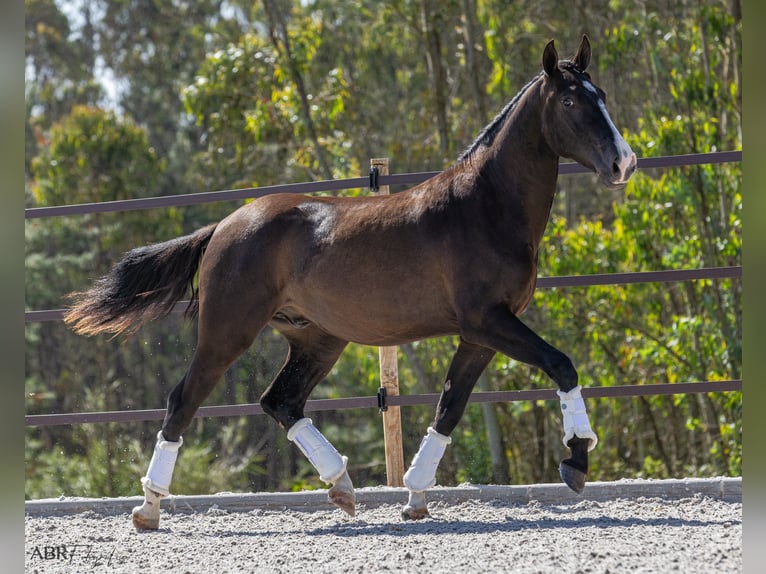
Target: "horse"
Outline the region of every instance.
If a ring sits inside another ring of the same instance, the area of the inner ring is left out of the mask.
[[[148,530],[159,528],[161,498],[167,497],[178,452],[195,413],[228,368],[268,325],[285,337],[289,348],[283,367],[259,399],[264,412],[275,420],[328,484],[328,500],[352,516],[356,502],[353,484],[347,471],[347,461],[303,413],[310,392],[324,379],[349,342],[385,347],[440,336],[456,335],[458,339],[433,419],[403,479],[409,495],[401,517],[415,520],[429,516],[425,492],[435,484],[436,470],[480,374],[497,352],[543,370],[557,386],[563,418],[564,442],[572,456],[560,462],[560,477],[574,492],[583,492],[588,472],[588,455],[599,440],[590,423],[573,361],[525,325],[519,317],[530,302],[536,285],[539,249],[555,195],[560,157],[572,159],[596,173],[605,188],[621,189],[636,170],[636,156],[615,127],[605,105],[605,93],[593,83],[587,70],[591,57],[590,41],[584,35],[574,56],[560,61],[553,40],[544,46],[541,71],[519,91],[450,168],[411,188],[393,195],[347,198],[275,193],[240,207],[220,221],[178,238],[132,249],[86,291],[69,294],[73,303],[64,320],[76,332],[87,336],[99,333],[131,334],[147,321],[164,317],[191,290],[190,315],[197,317],[198,343],[186,373],[168,395],[166,414],[145,476],[141,480],[145,500],[131,512],[135,529]]]

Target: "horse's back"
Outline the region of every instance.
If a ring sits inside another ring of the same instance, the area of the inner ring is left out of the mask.
[[[314,324],[335,335],[352,341],[373,344],[416,339],[456,331],[456,323],[445,278],[444,261],[438,239],[421,220],[422,210],[411,197],[382,196],[358,198],[309,197],[294,195],[275,195],[261,198],[241,208],[222,221],[208,247],[201,271],[200,288],[201,312],[208,297],[219,297],[222,290],[235,300],[256,299],[260,305],[272,305],[274,316],[290,318],[292,325]]]

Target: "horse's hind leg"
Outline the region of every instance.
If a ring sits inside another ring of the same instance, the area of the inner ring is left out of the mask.
[[[339,453],[304,414],[304,406],[312,390],[325,377],[337,360],[348,342],[335,338],[312,326],[299,330],[294,330],[285,333],[290,344],[287,360],[281,371],[260,399],[261,407],[285,429],[289,440],[295,443],[319,473],[322,481],[332,485],[328,493],[329,501],[351,515],[355,515],[355,497],[353,485],[346,469],[347,458]]]
[[[181,435],[189,427],[196,412],[228,368],[251,344],[269,318],[264,314],[259,320],[255,306],[237,316],[248,320],[226,318],[224,311],[215,307],[220,300],[201,307],[198,327],[199,343],[188,369],[182,379],[171,391],[168,398],[166,415],[146,474],[141,480],[145,497],[143,504],[133,509],[132,515],[134,527],[141,530],[150,530],[159,528],[161,498],[169,495],[169,489],[178,451],[183,442]]]
[[[445,451],[447,445],[451,443],[450,435],[461,418],[475,383],[495,353],[490,349],[461,341],[448,370],[447,376],[439,402],[433,424],[421,442],[419,449],[404,477],[404,482],[409,491],[409,501],[402,511],[402,517],[407,520],[416,520],[429,516],[425,494],[426,490],[434,485],[437,467]]]

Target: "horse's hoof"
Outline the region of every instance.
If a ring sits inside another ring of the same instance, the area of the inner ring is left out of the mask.
[[[420,520],[430,516],[430,514],[427,507],[418,508],[407,505],[403,508],[402,513],[402,518],[405,520]]]
[[[133,526],[138,530],[158,530],[160,521],[159,516],[149,516],[141,512],[144,507],[135,507],[132,512],[132,518]]]
[[[405,507],[402,511],[402,518],[405,520],[420,520],[431,516],[427,508],[417,508]]]
[[[408,503],[402,508],[402,518],[405,520],[420,520],[429,516],[430,516],[427,506],[425,491],[414,491],[410,490],[409,493]]]
[[[355,516],[355,494],[353,490],[349,492],[341,489],[331,488],[328,493],[328,498],[330,502],[351,516]]]
[[[561,478],[565,484],[578,494],[582,493],[585,487],[587,474],[573,465],[571,459],[567,459],[562,461],[559,466],[559,470]]]
[[[330,502],[351,516],[355,516],[355,493],[353,484],[347,472],[344,472],[343,475],[336,480],[328,492],[328,498]]]

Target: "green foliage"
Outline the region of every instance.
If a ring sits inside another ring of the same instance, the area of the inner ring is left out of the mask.
[[[78,106],[50,130],[50,141],[47,147],[32,163],[34,182],[32,189],[37,204],[41,206],[127,199],[150,195],[163,164],[149,147],[144,131],[128,122],[120,120],[112,113],[82,106]]]
[[[149,146],[144,130],[127,120],[118,118],[114,113],[77,105],[72,112],[50,128],[48,145],[31,162],[33,179],[29,188],[36,206],[46,206],[120,200],[151,196],[165,164]],[[59,296],[82,285],[87,278],[104,273],[114,259],[124,251],[148,241],[172,237],[181,231],[178,209],[164,211],[130,212],[114,215],[93,215],[75,219],[69,217],[50,220],[32,220],[26,226],[27,270],[27,303],[38,308],[43,305],[60,304]],[[54,287],[58,296],[42,294]]]
[[[741,24],[722,2],[668,3],[598,0],[585,6],[548,2],[465,0],[461,2],[358,1],[157,3],[141,0],[107,3],[101,12],[85,3],[83,23],[71,23],[53,1],[29,0],[27,4],[27,202],[29,206],[102,201],[364,174],[370,157],[391,157],[394,172],[433,170],[445,166],[540,67],[541,46],[552,37],[563,56],[588,32],[595,47],[591,75],[609,94],[610,113],[640,158],[741,148]],[[739,279],[677,283],[538,290],[523,320],[571,357],[588,387],[741,378],[742,286]],[[539,271],[544,276],[740,265],[742,246],[742,171],[738,164],[641,171],[621,194],[603,192],[590,176],[563,176],[540,254]],[[170,317],[124,342],[76,337],[59,323],[27,323],[26,411],[36,413],[159,408],[185,369],[195,345],[194,328]],[[589,400],[591,419],[602,441],[591,460],[593,478],[741,475],[741,393]],[[26,227],[26,304],[29,309],[64,307],[66,292],[84,288],[128,248],[170,238],[225,216],[234,206],[217,204],[189,208],[29,220]],[[138,493],[159,422],[36,428],[27,430],[27,497],[130,495]],[[180,453],[172,489],[188,494],[227,490],[283,490],[324,487],[311,466],[267,417],[195,419]],[[564,454],[558,403],[539,401],[469,406],[438,471],[439,483],[492,482],[503,461],[515,483],[558,482],[557,463]],[[315,423],[350,461],[350,472],[358,486],[385,483],[381,420],[372,410],[312,413]],[[284,360],[285,342],[268,329],[229,371],[205,404],[255,403]],[[399,365],[402,394],[439,393],[456,341],[451,336],[402,346]],[[373,395],[378,387],[377,349],[351,344],[313,398]],[[486,390],[551,388],[551,381],[539,371],[498,354],[487,371]],[[402,409],[405,462],[410,460],[434,414],[432,406]],[[97,74],[100,65],[115,76],[117,101],[107,100]],[[498,437],[504,461],[490,455],[488,436]]]
[[[236,177],[234,186],[270,183],[285,175],[283,163],[296,169],[295,178],[306,178],[319,168],[306,146],[312,146],[305,122],[300,121],[302,111],[300,95],[280,59],[279,52],[260,36],[250,33],[242,36],[239,41],[209,55],[198,72],[195,82],[184,89],[183,96],[186,110],[204,130],[208,148],[197,156],[197,163],[211,174],[230,174]],[[340,151],[349,146],[336,121],[345,109],[344,101],[348,96],[341,71],[337,68],[329,71],[315,91],[308,94],[312,117],[322,118],[316,129],[324,135],[316,143],[331,152],[337,161],[334,167],[336,177],[358,172],[358,165],[349,165]],[[302,28],[302,39],[311,39],[312,28]],[[312,52],[301,42],[303,58],[309,58]],[[304,61],[300,69],[311,64]]]
[[[90,497],[131,495],[140,493],[140,484],[136,483],[136,477],[145,474],[145,448],[136,439],[123,436],[119,424],[109,423],[98,428],[78,432],[72,437],[73,447],[63,444],[49,445],[28,435],[26,442],[27,464],[26,497],[30,499],[69,496],[76,492],[78,496]]]

